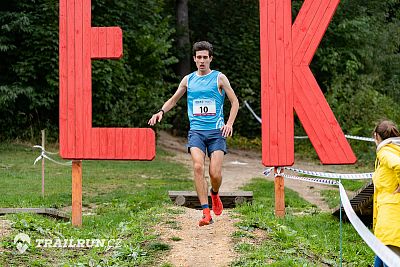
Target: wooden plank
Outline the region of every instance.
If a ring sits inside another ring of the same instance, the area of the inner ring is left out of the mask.
[[[121,28],[117,27],[115,27],[114,32],[115,37],[114,38],[114,53],[113,58],[118,59],[122,57],[123,55],[123,37]]]
[[[313,2],[311,7],[307,15],[308,15],[303,21],[303,25],[300,26],[307,31],[301,31],[297,33],[303,35],[302,41],[298,47],[297,46],[293,47],[294,51],[294,64],[300,64],[308,47],[309,47],[314,35],[319,22],[323,16],[325,11],[325,6],[322,4],[327,0],[323,0],[313,1]]]
[[[268,44],[269,40],[268,31],[268,16],[267,12],[268,8],[268,0],[260,0],[260,57],[261,63],[260,61],[261,87],[261,116],[263,121],[262,126],[262,161],[265,166],[268,166],[272,159],[272,158],[269,152],[270,142],[270,131],[267,129],[270,129],[270,120],[268,119],[269,113],[269,82],[268,75],[269,71],[268,56]]]
[[[143,158],[144,156],[146,160],[150,160],[154,159],[156,151],[156,145],[155,141],[156,137],[155,138],[155,133],[152,129],[148,128],[143,130],[143,133],[145,136],[144,140],[146,145],[145,146],[145,151],[143,151]],[[140,145],[142,146],[142,142]]]
[[[97,58],[108,58],[107,55],[107,48],[106,44],[107,38],[107,28],[105,27],[99,27],[99,53],[97,56]]]
[[[320,102],[327,102],[322,95],[323,99],[321,99],[321,95],[314,94],[315,89],[316,90],[320,91],[319,87],[316,88],[314,84],[309,84],[306,79],[310,77],[298,76],[303,74],[300,69],[303,68],[295,66],[293,70],[297,70],[294,75],[298,83],[295,92],[295,97],[298,101],[296,103],[300,104],[308,119],[304,120],[304,115],[300,112],[298,112],[299,119],[302,123],[304,130],[308,133],[311,127],[317,135],[313,136],[309,136],[312,143],[315,141],[319,142],[324,148],[321,152],[316,146],[315,148],[322,162],[333,162],[337,156],[336,151],[331,142],[334,138],[331,128],[324,115],[325,112],[320,105]],[[295,109],[297,113],[298,106],[295,105]]]
[[[113,28],[109,27],[107,27],[106,30],[106,50],[107,58],[111,58],[113,57],[115,53],[115,49],[114,32]]]
[[[92,128],[91,131],[92,147],[91,154],[84,158],[89,159],[93,159],[100,158],[100,132],[99,128]]]
[[[201,209],[201,205],[198,199],[196,191],[169,191],[169,196],[172,201],[175,205],[188,207],[197,209]],[[253,197],[253,193],[250,191],[238,191],[236,192],[220,192],[220,196],[222,203],[223,201],[224,208],[232,208],[236,206],[245,202],[252,202]],[[211,195],[208,195],[208,200],[210,208],[212,208],[212,204]]]
[[[322,4],[323,5],[325,10],[322,17],[317,23],[317,27],[315,31],[314,30],[315,33],[301,61],[301,64],[305,64],[308,65],[310,64],[315,53],[323,37],[324,33],[325,33],[332,18],[339,4],[340,0],[324,0]]]
[[[251,191],[242,191],[226,192],[220,191],[222,192],[219,192],[220,197],[235,197],[239,196],[244,197],[253,197],[253,192]],[[182,196],[197,197],[197,192],[195,191],[168,191],[169,196],[171,197]],[[210,193],[207,194],[210,196]]]
[[[366,225],[372,225],[373,217],[373,202],[374,186],[372,182],[370,182],[356,192],[352,198],[350,198],[350,203],[354,211],[357,215],[363,222]],[[340,217],[340,210],[342,210],[342,217],[344,221],[348,221],[348,219],[344,209],[339,206],[334,209],[335,210],[331,213],[338,218]]]
[[[132,155],[130,144],[131,144],[129,137],[129,129],[125,128],[123,130],[123,138],[122,136],[123,142],[123,155],[122,159],[129,159],[129,156]]]
[[[46,215],[59,219],[65,220],[69,220],[69,216],[65,213],[61,211],[57,210],[53,208],[0,208],[0,215],[12,214],[23,213],[33,213],[37,214]]]
[[[75,159],[72,163],[72,225],[78,227],[82,226],[82,161],[75,161]]]
[[[99,52],[99,28],[97,27],[92,27],[91,30],[91,58],[98,58]]]
[[[92,154],[92,77],[91,58],[92,42],[91,19],[91,1],[83,1],[83,45],[83,94],[83,128],[84,126],[83,139],[84,144],[83,147],[83,159]]]
[[[326,158],[328,157],[324,147],[320,141],[317,134],[316,130],[312,127],[306,127],[308,128],[304,128],[304,129],[319,157]],[[309,117],[307,112],[306,111],[306,107],[302,103],[300,97],[296,97],[299,95],[295,93],[294,101],[294,105],[299,119],[303,125],[310,125],[312,122],[312,118]],[[296,75],[293,75],[293,81],[294,91],[301,90],[301,88],[300,84]]]
[[[75,58],[74,63],[75,61],[75,136],[75,158],[83,158],[83,149],[84,145],[83,138],[84,129],[83,118],[83,108],[84,104],[83,93],[83,35],[82,37],[83,29],[83,0],[75,0],[75,37]]]
[[[107,158],[113,159],[117,158],[116,155],[116,128],[106,128],[105,131],[106,129],[108,143],[107,144]]]
[[[263,131],[270,131],[269,138],[269,152],[270,157],[269,166],[279,166],[278,143],[278,133],[277,131],[279,126],[278,117],[277,85],[277,77],[276,73],[277,67],[277,58],[276,35],[276,0],[269,0],[267,12],[268,20],[267,31],[268,29],[268,39],[270,40],[268,43],[268,66],[269,64],[268,74],[269,88],[267,88],[268,92],[268,97],[269,114],[267,118],[262,118],[262,120],[269,119],[269,128],[267,129],[264,128]]]
[[[317,4],[321,2],[319,1],[320,2],[306,0],[301,7],[297,16],[292,26],[292,38],[293,52],[296,53],[300,46],[300,45],[305,37],[307,28],[305,25],[306,25],[305,20],[310,17],[310,13],[314,13],[312,9],[313,8],[318,8]]]
[[[322,164],[351,164],[355,162],[356,158],[335,117],[309,68],[307,67],[299,67],[304,75],[303,77],[297,77],[300,71],[296,72],[295,75],[300,84],[295,93],[295,98],[300,100],[296,103],[300,103],[310,118],[310,121],[305,123],[302,122],[305,129],[310,128],[314,128],[314,130],[317,134],[317,137],[325,148],[326,156],[320,156]],[[310,141],[313,141],[312,137],[310,135]],[[302,119],[299,113],[299,115],[300,121]],[[295,105],[296,112],[298,107]],[[295,71],[298,67],[294,67]],[[319,152],[316,148],[318,154],[319,156]]]
[[[108,139],[107,130],[104,128],[98,128],[99,132],[100,151],[100,158],[105,159],[109,158],[107,157],[108,153],[107,154],[108,148]]]
[[[116,158],[121,159],[125,158],[124,157],[123,150],[124,150],[123,145],[123,128],[116,128],[116,138],[115,136],[116,142],[116,148],[115,146],[116,152]]]
[[[284,109],[285,119],[284,117],[285,133],[284,131],[286,146],[285,145],[286,158],[285,165],[293,166],[294,162],[294,103],[293,80],[293,58],[292,35],[292,20],[291,1],[284,1],[284,29],[283,27],[284,35],[284,77],[284,87],[285,93],[284,97],[286,105]]]
[[[276,39],[276,71],[275,69],[276,77],[276,91],[277,113],[277,125],[276,129],[277,135],[277,149],[278,147],[277,160],[278,164],[273,166],[280,166],[287,163],[286,154],[287,150],[286,135],[285,135],[287,123],[285,119],[286,107],[285,78],[285,70],[284,66],[285,62],[285,56],[284,33],[284,2],[287,2],[287,0],[283,1],[276,1],[276,34],[275,32]]]
[[[67,131],[67,137],[68,141],[67,152],[67,157],[75,157],[75,135],[76,137],[75,128],[75,121],[76,123],[75,114],[75,51],[75,22],[75,1],[67,1],[67,63],[69,67],[67,79],[68,79],[68,91],[67,114],[68,112],[67,121],[68,126]]]
[[[67,57],[68,59],[67,48],[67,4],[66,0],[61,0],[59,6],[59,91],[59,124],[60,152],[61,158],[67,154],[68,142],[68,131],[67,133],[68,125],[68,115],[67,111],[68,105],[68,64]]]

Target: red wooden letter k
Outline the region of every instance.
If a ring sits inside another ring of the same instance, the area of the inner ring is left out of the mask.
[[[117,59],[122,56],[122,30],[118,27],[91,27],[91,0],[60,0],[59,35],[59,74],[60,92],[59,103],[60,153],[61,157],[69,159],[101,159],[152,160],[155,155],[155,135],[153,129],[143,128],[92,128],[92,84],[91,63],[92,59],[112,58]]]
[[[338,0],[305,0],[303,5],[293,25],[291,21],[291,0],[260,0],[260,37],[261,59],[262,132],[263,164],[267,166],[291,166],[294,162],[294,139],[293,109],[295,110],[303,126],[323,164],[351,164],[355,162],[356,158],[311,71],[309,65],[316,50],[340,1]]]

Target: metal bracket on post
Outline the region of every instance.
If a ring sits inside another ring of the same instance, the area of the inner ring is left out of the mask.
[[[275,216],[282,218],[285,217],[285,204],[284,183],[284,178],[281,174],[283,173],[283,169],[280,167],[274,167],[274,171],[275,177],[274,181],[275,187]]]

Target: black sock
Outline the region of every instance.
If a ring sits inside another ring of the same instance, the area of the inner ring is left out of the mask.
[[[216,192],[215,193],[211,187],[211,194],[213,195],[217,195],[218,193],[218,191]]]

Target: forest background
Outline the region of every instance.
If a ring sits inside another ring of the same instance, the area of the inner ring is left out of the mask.
[[[190,48],[195,41],[208,40],[214,45],[215,53],[212,68],[222,71],[229,78],[242,106],[235,124],[236,135],[251,138],[259,138],[261,134],[260,125],[242,104],[247,100],[256,112],[260,113],[259,1],[249,0],[92,0],[92,26],[120,26],[123,31],[123,56],[121,60],[92,60],[93,125],[109,127],[146,127],[148,118],[174,93],[181,78],[195,69]],[[345,134],[369,136],[377,119],[388,118],[400,123],[400,0],[342,0],[312,61],[311,68]],[[41,129],[48,129],[49,137],[56,142],[58,135],[58,0],[25,0],[21,1],[0,1],[0,140],[18,140],[39,141]],[[156,127],[174,129],[175,134],[184,135],[188,127],[185,97],[174,110],[168,113],[164,123]],[[293,22],[304,1],[293,0]],[[297,118],[295,130],[297,135],[305,134]]]

